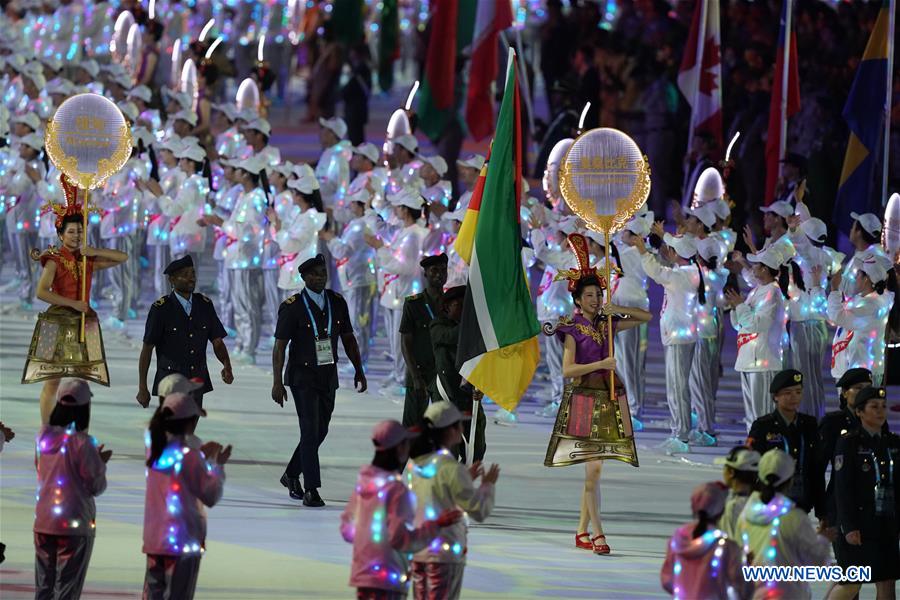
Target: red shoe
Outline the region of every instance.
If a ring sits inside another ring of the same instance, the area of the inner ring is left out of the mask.
[[[592,541],[591,543],[589,534],[586,531],[585,533],[577,534],[575,536],[575,544],[576,548],[589,550],[593,550],[594,547]]]
[[[591,539],[594,554],[601,555],[609,554],[611,550],[608,544],[605,543],[605,536],[601,534],[592,538]],[[604,543],[600,544],[596,542],[601,539],[604,539]]]

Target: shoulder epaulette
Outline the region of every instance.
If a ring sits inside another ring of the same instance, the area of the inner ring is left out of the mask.
[[[167,296],[162,296],[152,304],[155,306],[162,306],[166,301],[167,300]]]
[[[424,293],[419,293],[411,295],[405,297],[405,300],[416,300],[422,297]]]
[[[202,299],[209,303],[211,303],[212,302],[210,298],[203,294],[198,294]]]
[[[299,294],[294,294],[283,301],[284,304],[291,304],[296,301],[299,296]]]

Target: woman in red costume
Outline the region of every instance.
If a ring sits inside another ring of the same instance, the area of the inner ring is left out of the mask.
[[[63,377],[77,377],[109,386],[109,379],[99,322],[96,314],[88,302],[93,271],[117,266],[127,259],[127,254],[118,250],[96,248],[84,245],[84,220],[81,203],[77,202],[77,190],[67,181],[63,181],[67,205],[52,207],[57,214],[56,226],[60,247],[52,246],[41,253],[32,250],[32,258],[39,260],[43,269],[37,288],[36,297],[51,305],[47,310],[39,314],[22,377],[22,383],[44,382],[40,403],[42,423],[46,423],[53,408],[59,379]],[[83,340],[81,334],[81,314],[85,316]]]

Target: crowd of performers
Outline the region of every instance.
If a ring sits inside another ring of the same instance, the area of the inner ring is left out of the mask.
[[[138,316],[143,289],[155,291],[139,363],[137,402],[146,407],[154,395],[160,400],[147,429],[147,482],[143,550],[147,556],[145,597],[191,597],[207,535],[205,511],[221,498],[230,446],[200,440],[194,433],[212,382],[205,356],[211,342],[226,385],[234,379],[230,362],[256,364],[269,336],[274,337],[272,398],[282,406],[291,388],[302,435],[281,479],[291,497],[321,507],[318,451],[328,431],[340,371],[364,392],[374,335],[388,337],[390,371],[379,387],[403,401],[402,421],[382,421],[373,430],[374,459],[363,470],[340,524],[343,537],[354,544],[351,582],[361,598],[404,597],[411,581],[416,598],[459,597],[466,551],[465,513],[477,522],[489,516],[499,469],[480,466],[486,450],[483,410],[473,441],[464,423],[478,393],[460,378],[454,362],[467,267],[452,247],[485,159],[477,154],[457,163],[463,193],[455,199],[444,158],[423,153],[411,129],[391,131],[383,146],[349,143],[342,118],[319,119],[322,154],[314,164],[287,162],[269,142],[272,130],[261,109],[213,102],[205,92],[218,78],[214,65],[200,64],[196,95],[145,86],[121,63],[99,64],[90,57],[65,65],[4,34],[0,48],[4,97],[0,106],[2,239],[15,270],[14,290],[24,311],[36,298],[51,305],[38,316],[22,383],[42,383],[35,532],[36,582],[40,597],[77,597],[84,582],[94,534],[94,497],[105,490],[105,465],[112,453],[89,436],[91,382],[110,385],[97,302],[106,297],[114,307],[101,326],[115,330]],[[881,245],[883,223],[876,214],[853,214],[850,258],[825,245],[829,228],[805,209],[801,181],[787,181],[781,198],[762,209],[766,238],[759,243],[745,226],[740,253],[723,179],[715,167],[699,174],[691,205],[675,208],[670,226],[645,209],[626,224],[605,256],[604,240],[568,211],[559,190],[558,169],[572,140],[563,140],[551,152],[540,193],[521,204],[522,257],[534,291],[552,394],[542,413],[556,419],[545,459],[547,467],[584,463],[586,473],[574,546],[602,555],[611,553],[599,515],[601,464],[610,458],[638,466],[634,431],[642,429],[650,280],[664,288],[665,299],[659,317],[671,435],[662,448],[670,455],[717,444],[716,405],[725,327],[734,328],[748,442],[725,457],[725,484],[700,486],[690,501],[697,520],[674,535],[662,575],[663,586],[678,597],[723,597],[736,564],[824,564],[830,539],[839,565],[870,565],[884,599],[900,574],[895,468],[900,442],[886,427],[885,340],[895,337],[896,262]],[[124,167],[87,201],[47,159],[42,132],[45,122],[66,98],[88,90],[114,100],[132,125],[133,154]],[[734,579],[738,595],[766,593],[774,587],[790,598],[809,594],[802,584],[770,582],[749,591]],[[825,363],[842,394],[840,411],[826,414]],[[194,292],[199,275],[216,272],[204,286],[215,299]],[[853,597],[850,583],[834,589],[835,597]],[[350,363],[338,370],[338,339]],[[146,382],[154,351],[157,369],[151,387]],[[458,459],[469,452],[478,460],[468,467]],[[812,510],[819,521],[818,534],[805,515]]]

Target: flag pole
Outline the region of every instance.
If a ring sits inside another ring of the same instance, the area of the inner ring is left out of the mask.
[[[789,93],[788,89],[789,81],[791,54],[792,6],[792,0],[784,0],[785,4],[785,34],[782,71],[781,75],[782,79],[781,91],[780,120],[779,157],[779,177],[782,176],[784,165],[781,161],[785,158],[786,150],[787,120],[787,110]]]
[[[700,0],[700,8],[701,12],[698,27],[696,57],[696,67],[702,75],[703,71],[703,59],[705,52],[705,47],[708,13],[708,4],[709,0]],[[695,123],[693,116],[693,112],[699,103],[700,88],[699,83],[693,89],[694,97],[692,100],[692,114],[690,122],[687,150],[689,156],[692,149]]]
[[[474,463],[475,445],[475,440],[477,429],[478,416],[483,395],[479,390],[473,388],[472,400],[473,398],[472,409],[472,419],[471,417],[468,441],[466,445],[466,465],[470,466]]]
[[[887,39],[887,92],[884,112],[885,110],[882,186],[882,207],[885,207],[888,199],[890,141],[893,73],[896,0],[890,0],[889,12],[889,29]]]

